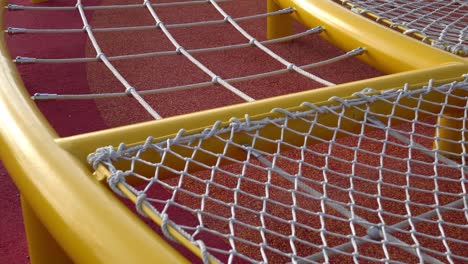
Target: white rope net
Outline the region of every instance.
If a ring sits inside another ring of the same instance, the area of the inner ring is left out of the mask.
[[[403,26],[407,28],[403,33],[408,35],[412,35],[418,33],[426,37],[423,40],[435,46],[456,54],[468,55],[468,2],[463,0],[415,0],[411,1],[401,0],[354,0],[350,1],[344,0],[334,0],[350,7],[356,12],[365,15],[372,13],[380,16],[379,20],[385,19],[392,20],[391,27]],[[354,6],[349,5],[351,2]]]
[[[343,263],[355,262],[416,263],[462,263],[468,261],[468,211],[466,165],[466,139],[468,115],[468,78],[458,82],[436,85],[431,81],[426,86],[414,89],[404,88],[380,92],[366,89],[347,99],[334,97],[326,104],[303,103],[297,111],[273,109],[277,117],[254,120],[247,116],[242,121],[234,118],[225,126],[219,122],[197,134],[186,135],[184,129],[168,140],[154,141],[150,136],[143,145],[104,147],[89,156],[89,161],[96,168],[101,163],[110,171],[109,185],[116,193],[122,194],[120,187],[129,189],[137,198],[136,210],[146,216],[142,208],[147,207],[163,220],[162,229],[165,235],[172,238],[167,229],[172,226],[201,249],[205,262],[211,257],[223,262],[292,263],[310,262]],[[449,127],[443,122],[435,122],[439,119],[457,123],[460,127]],[[446,131],[459,137],[443,138]],[[443,146],[456,145],[456,151]]]

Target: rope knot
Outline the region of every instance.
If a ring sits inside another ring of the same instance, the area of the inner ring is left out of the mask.
[[[94,169],[98,169],[97,168],[99,164],[100,163],[104,161],[114,161],[121,157],[121,155],[120,151],[116,151],[112,146],[106,146],[108,147],[104,147],[97,149],[95,153],[92,153],[88,155],[87,159],[88,163],[92,165]]]

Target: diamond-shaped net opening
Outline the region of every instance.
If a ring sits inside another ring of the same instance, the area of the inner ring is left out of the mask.
[[[165,235],[172,239],[175,230],[202,251],[203,258],[225,262],[269,262],[274,263],[297,262],[398,262],[459,263],[468,261],[467,246],[467,223],[468,219],[466,167],[466,148],[468,83],[467,79],[447,84],[430,84],[416,89],[405,86],[400,89],[378,92],[368,88],[346,99],[335,97],[324,103],[305,103],[295,109],[274,109],[269,118],[258,119],[247,117],[243,120],[233,118],[227,123],[219,122],[199,133],[186,135],[183,129],[174,137],[159,141],[149,138],[144,144],[102,148],[88,157],[93,166],[103,165],[110,171],[109,186],[120,195],[125,188],[135,196],[137,210],[145,216],[150,212],[158,218]]]

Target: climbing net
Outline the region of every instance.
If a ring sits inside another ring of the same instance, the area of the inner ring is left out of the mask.
[[[348,7],[357,13],[363,14],[380,22],[388,25],[393,28],[400,30],[405,34],[417,37],[435,46],[453,53],[467,56],[468,52],[468,5],[466,1],[454,0],[421,0],[411,1],[395,0],[391,1],[383,0],[354,0],[350,1],[344,0],[334,0]]]
[[[466,262],[468,208],[466,170],[466,136],[468,79],[459,82],[437,85],[432,82],[423,87],[411,89],[407,86],[395,90],[376,92],[369,88],[347,99],[332,97],[329,104],[319,105],[305,102],[298,111],[274,109],[278,117],[253,121],[247,116],[244,121],[233,119],[227,124],[217,123],[199,133],[187,135],[183,129],[174,137],[159,141],[148,138],[144,144],[131,146],[104,147],[89,156],[89,162],[97,168],[102,163],[109,171],[108,185],[117,193],[123,195],[122,190],[129,190],[136,199],[136,209],[143,215],[161,219],[165,236],[172,239],[171,228],[202,249],[205,260],[212,258],[231,263],[240,260],[252,262],[347,262],[351,261],[455,263]],[[440,120],[459,123],[459,128],[450,127]],[[459,146],[454,149],[443,147],[451,144]],[[445,133],[452,133],[452,138],[444,138]]]
[[[182,129],[176,136],[160,140],[148,139],[142,144],[103,147],[89,157],[89,162],[98,170],[104,168],[107,172],[109,186],[118,194],[135,199],[137,212],[158,222],[168,239],[191,244],[204,260],[262,262],[346,262],[350,261],[401,262],[468,262],[465,250],[468,209],[466,195],[465,158],[466,107],[468,80],[446,84],[429,83],[416,89],[405,86],[400,89],[378,92],[368,88],[350,98],[331,98],[328,104],[305,103],[295,110],[275,109],[272,117],[258,120],[247,115],[244,120],[233,119],[228,123],[217,122],[210,128],[189,135]],[[68,34],[85,32],[96,56],[75,58],[36,58],[19,55],[14,61],[19,64],[64,64],[90,62],[102,63],[121,87],[121,92],[86,94],[63,94],[35,93],[32,99],[92,99],[128,96],[134,99],[156,120],[163,116],[142,96],[200,88],[216,84],[246,102],[256,101],[256,97],[237,87],[235,83],[291,72],[327,87],[335,84],[307,70],[346,59],[363,53],[365,48],[357,47],[332,58],[299,66],[270,49],[267,45],[327,31],[320,26],[283,38],[259,41],[239,25],[240,21],[294,13],[295,9],[287,8],[270,13],[233,18],[222,8],[221,1],[207,0],[162,3],[146,0],[139,4],[87,6],[78,0],[74,6],[55,7],[8,5],[8,10],[55,11],[71,10],[79,14],[82,28],[43,29],[11,27],[6,30],[10,34]],[[434,1],[421,9],[418,2],[394,3],[399,6],[391,20],[407,28],[406,33],[423,35],[426,40],[457,53],[466,51],[466,4],[454,1],[444,2],[459,7],[448,13]],[[206,81],[154,89],[133,85],[115,65],[121,61],[169,55],[182,56],[205,74]],[[193,55],[198,54],[253,46],[280,64],[282,69],[227,79]],[[108,55],[95,35],[100,32],[144,31],[159,30],[172,45],[171,50],[119,55]],[[189,49],[180,44],[171,31],[176,28],[220,24],[228,24],[244,37],[244,43],[215,47]],[[87,10],[128,9],[144,8],[151,17],[153,25],[93,28],[86,14]],[[159,7],[207,4],[220,15],[220,19],[179,24],[164,23],[159,14]],[[353,11],[368,15],[376,13],[382,18],[389,17],[388,0],[372,7],[370,2],[354,1]],[[409,19],[409,14],[420,10],[430,15]],[[446,25],[446,29],[435,35],[432,25]],[[422,19],[429,29],[418,24]]]
[[[135,99],[154,119],[161,119],[162,116],[143,96],[189,90],[217,85],[232,93],[242,101],[249,102],[257,100],[251,95],[233,85],[237,83],[275,76],[291,72],[317,83],[321,86],[331,86],[335,84],[308,71],[313,68],[320,67],[362,54],[365,50],[359,47],[337,56],[320,61],[304,64],[299,66],[279,55],[266,45],[282,42],[289,41],[313,34],[319,34],[325,30],[319,26],[288,36],[276,39],[259,41],[238,24],[243,21],[282,15],[294,13],[294,8],[287,8],[272,12],[235,18],[230,16],[219,4],[228,1],[202,0],[158,3],[146,0],[139,4],[92,6],[87,6],[80,0],[73,6],[29,6],[10,4],[6,7],[12,11],[74,11],[78,11],[82,22],[82,28],[68,28],[51,29],[12,27],[7,28],[6,32],[11,35],[24,34],[53,34],[86,33],[96,56],[76,58],[37,58],[25,56],[17,56],[14,61],[18,64],[62,64],[100,62],[104,64],[107,69],[123,88],[120,92],[107,92],[88,94],[75,94],[35,93],[31,98],[37,101],[54,99],[61,100],[100,99],[127,96]],[[155,88],[149,87],[138,87],[130,82],[115,64],[121,61],[134,60],[171,55],[184,57],[205,74],[206,81],[182,85]],[[210,68],[194,55],[245,48],[255,47],[283,67],[282,68],[271,71],[230,78],[224,78],[214,69]],[[171,50],[119,55],[108,55],[101,46],[96,34],[108,32],[147,31],[150,30],[160,30],[172,46]],[[215,25],[228,24],[244,37],[244,43],[213,47],[192,49],[182,46],[171,31],[177,28],[186,28]],[[85,11],[114,10],[123,9],[146,9],[153,21],[153,25],[133,26],[93,27],[89,21]],[[210,5],[221,19],[214,20],[172,24],[165,23],[160,17],[158,8],[176,6],[190,6],[193,5]]]

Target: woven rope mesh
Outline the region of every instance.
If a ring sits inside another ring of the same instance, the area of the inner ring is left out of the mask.
[[[406,87],[396,90],[376,92],[368,88],[348,99],[332,98],[328,104],[305,103],[296,111],[274,109],[275,117],[258,120],[243,120],[233,119],[227,124],[217,123],[199,133],[188,135],[182,130],[175,137],[156,142],[150,137],[144,144],[102,148],[88,157],[93,166],[104,164],[111,173],[108,182],[111,188],[121,195],[119,186],[127,188],[137,197],[137,210],[144,215],[142,208],[147,207],[162,219],[166,236],[168,226],[176,228],[195,244],[204,246],[211,257],[223,262],[333,262],[338,263],[359,262],[460,263],[468,261],[467,246],[468,216],[466,166],[466,137],[468,80],[435,86],[432,82],[415,90]],[[450,139],[442,137],[445,132],[456,136]],[[446,127],[447,123],[457,123],[459,127]]]
[[[370,12],[377,15],[382,19],[388,19],[393,22],[392,27],[400,25],[409,29],[404,34],[413,34],[414,32],[421,33],[434,41],[428,41],[433,45],[452,52],[457,53],[468,54],[468,2],[461,0],[417,0],[413,1],[397,0],[376,0],[351,0],[353,1],[336,0],[344,4],[351,3],[364,9],[355,11],[364,14]]]
[[[110,100],[99,100],[98,106],[108,109],[115,108],[117,100],[134,99],[138,108],[143,107],[148,114],[137,121],[145,121],[150,118],[159,119],[177,114],[199,111],[211,107],[202,104],[203,98],[196,100],[194,96],[186,96],[181,93],[200,89],[204,94],[211,90],[209,97],[218,96],[213,102],[219,106],[291,93],[293,85],[286,89],[278,84],[289,79],[294,81],[296,90],[335,85],[333,80],[315,75],[314,71],[324,72],[328,65],[365,53],[364,49],[357,46],[348,51],[336,50],[336,54],[327,50],[322,58],[307,59],[303,54],[295,55],[295,47],[302,50],[302,41],[313,41],[314,49],[319,49],[314,38],[325,30],[319,26],[308,28],[294,24],[295,34],[269,40],[265,39],[266,18],[295,13],[294,9],[289,7],[266,13],[266,2],[262,0],[253,1],[209,0],[185,1],[148,1],[132,0],[127,3],[111,0],[96,3],[76,0],[71,3],[50,3],[50,6],[9,4],[7,7],[11,14],[34,13],[43,17],[50,14],[61,14],[65,11],[78,17],[76,25],[36,26],[24,27],[20,24],[7,27],[6,31],[11,38],[20,38],[24,35],[34,35],[39,38],[66,35],[75,36],[85,34],[87,41],[85,55],[48,56],[38,53],[19,53],[14,61],[27,67],[38,67],[33,64],[43,64],[47,67],[64,67],[74,64],[86,64],[90,92],[71,92],[66,88],[38,90],[33,96],[33,100],[80,100],[118,98]],[[178,107],[172,107],[166,101],[176,98],[191,98],[193,107],[186,101]],[[253,89],[263,82],[268,82],[281,75],[283,80],[267,84],[268,90]],[[372,77],[381,73],[371,69],[373,75],[353,76],[353,80]],[[297,39],[294,45],[279,45],[280,42],[290,42]],[[125,124],[134,123],[136,119],[132,116]],[[298,80],[309,83],[297,86]],[[115,123],[116,118],[112,117],[109,123]],[[158,75],[154,74],[153,67],[157,69]],[[67,46],[59,42],[61,49]],[[276,92],[272,86],[280,86]],[[179,71],[169,71],[173,67]],[[257,60],[263,61],[254,65]]]

